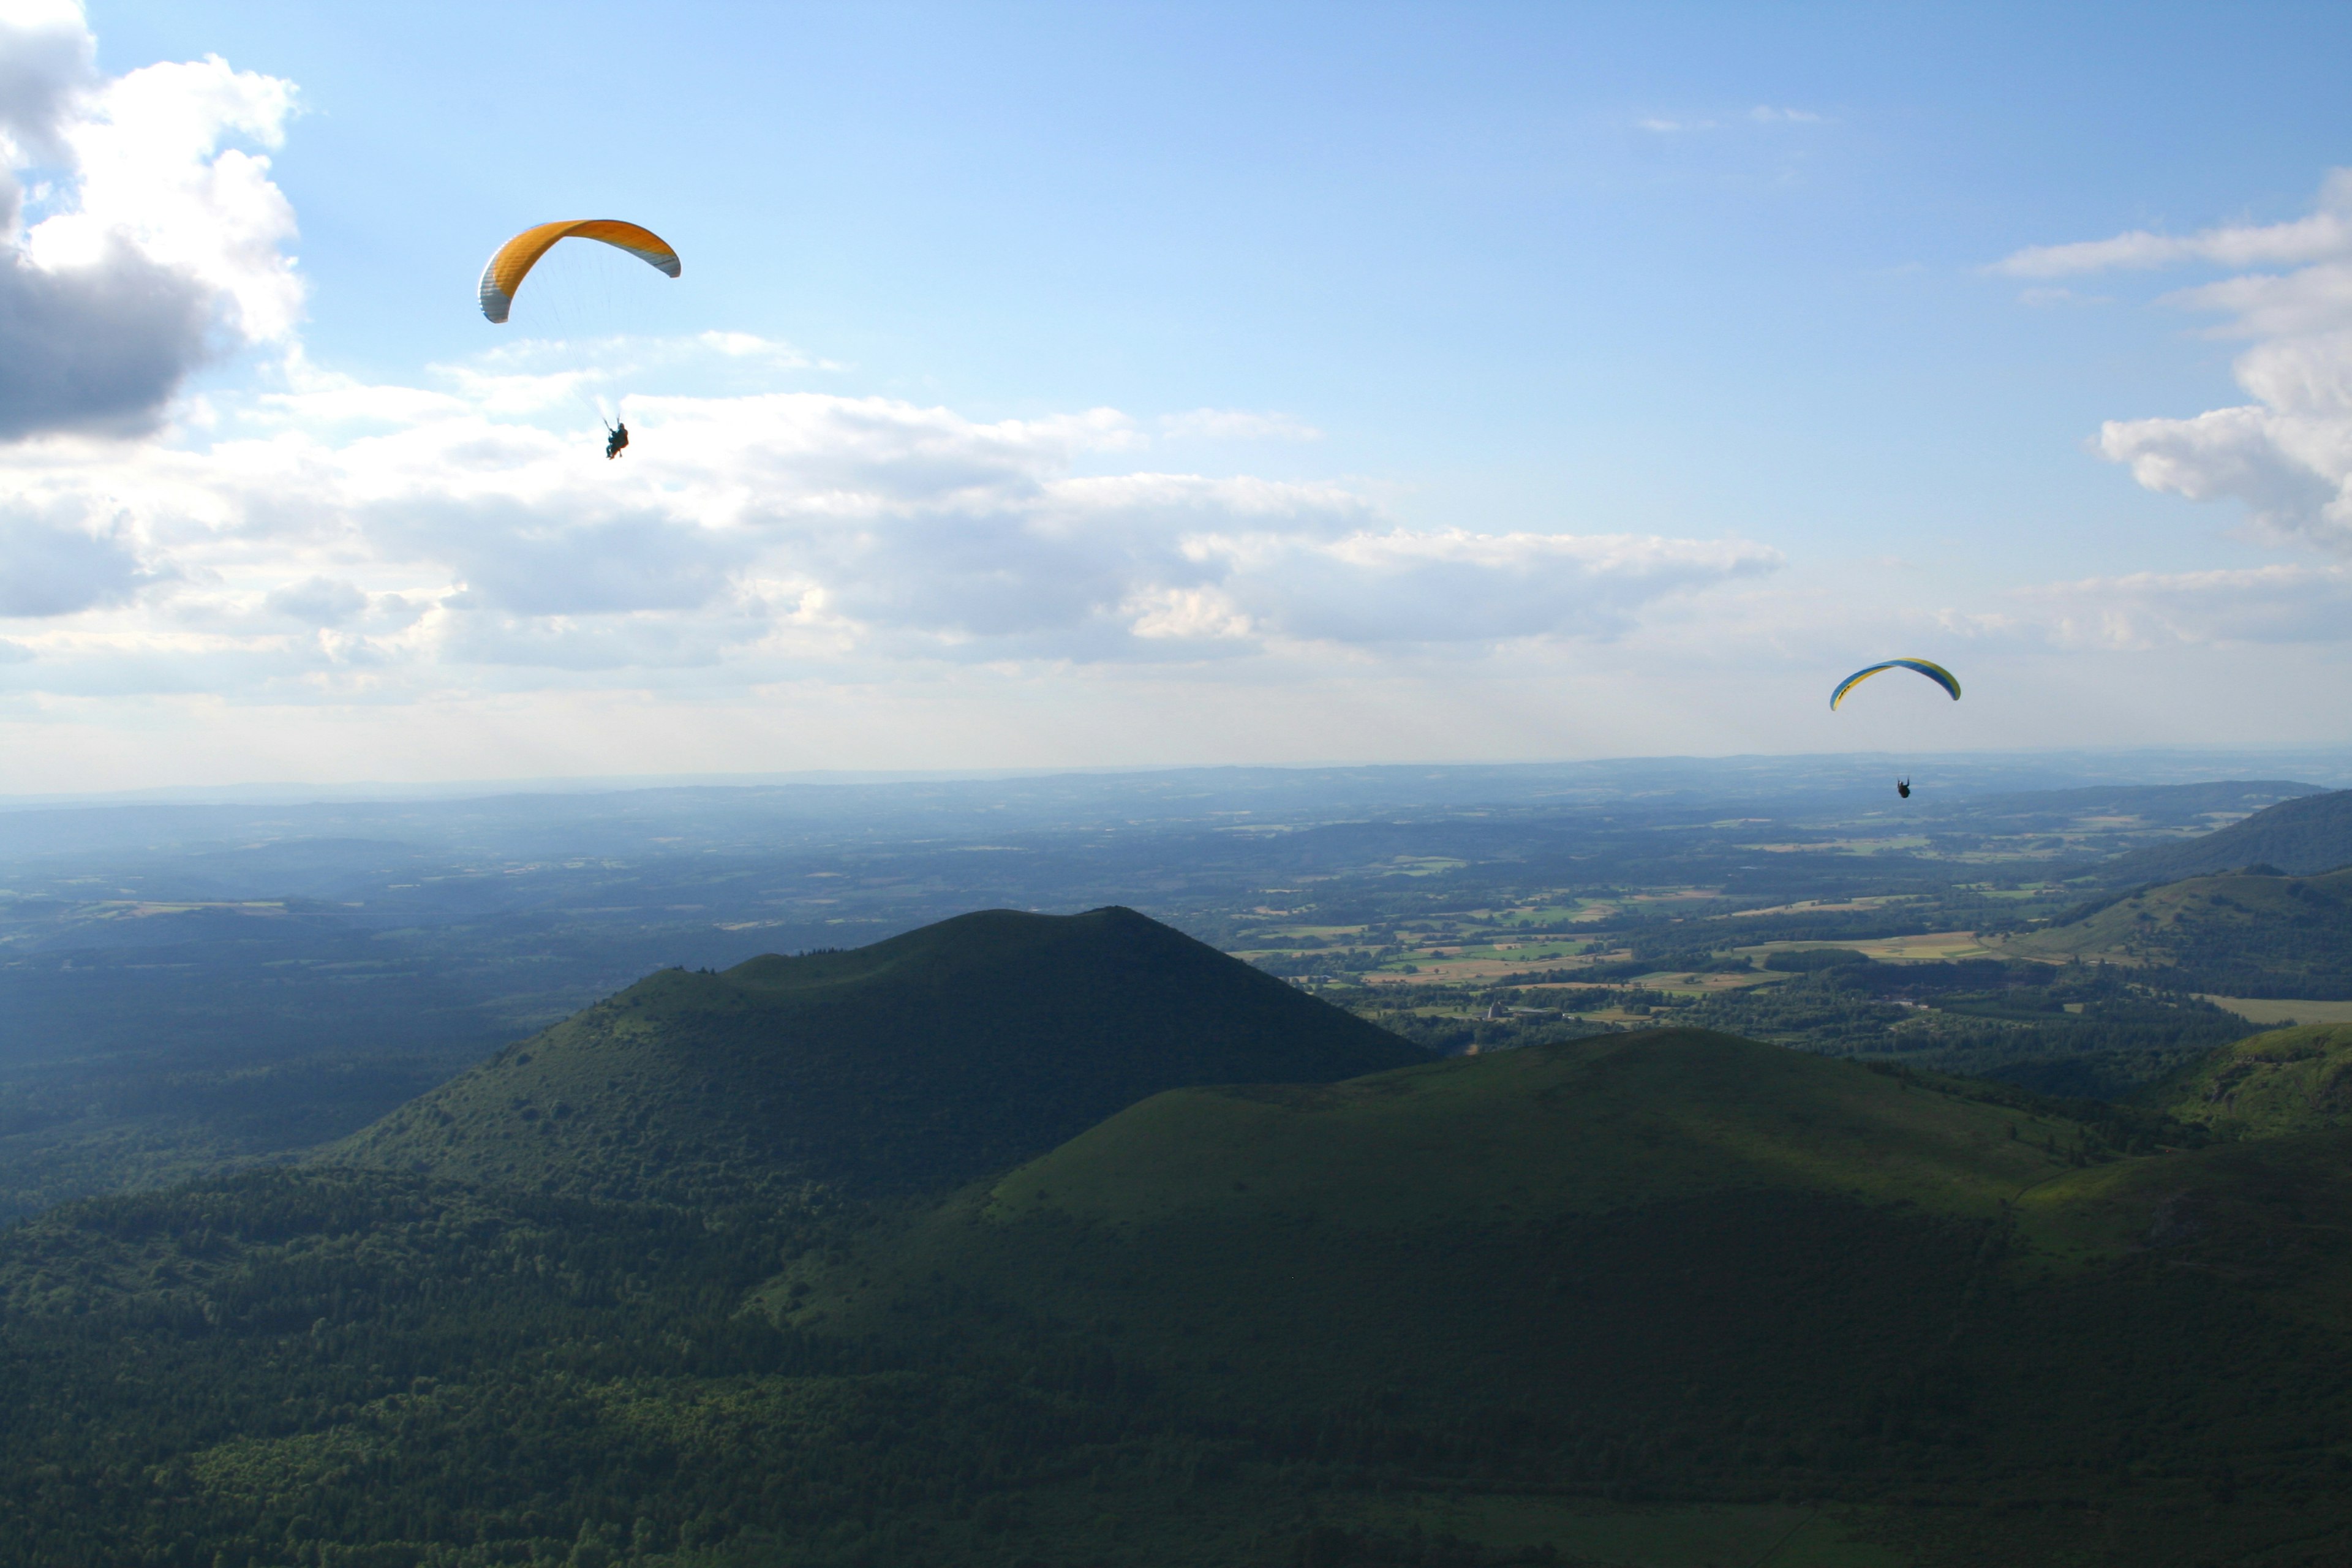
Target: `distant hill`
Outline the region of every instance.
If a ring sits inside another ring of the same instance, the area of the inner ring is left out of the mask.
[[[514,1047],[325,1152],[321,1159],[571,1195],[719,1201],[815,1184],[867,1193],[946,1188],[1041,1152],[1139,1100],[1171,1087],[1214,1082],[1325,1081],[1427,1059],[1406,1042],[1128,909],[1110,908],[1066,918],[998,910],[965,915],[856,951],[755,959],[719,973],[664,971]]]
[[[2352,865],[2352,791],[2333,791],[2280,802],[2213,833],[2175,844],[2155,846],[2121,855],[2097,868],[2097,876],[2110,885],[2143,885],[2264,865],[2293,875],[2310,875]]]
[[[2305,999],[2352,998],[2352,868],[2320,876],[2300,877],[2242,873],[2195,877],[2096,903],[2070,921],[2009,939],[2002,951],[2017,956],[2122,963],[2146,969],[2149,979],[2184,990],[2236,996]]]
[[[2146,1097],[2182,1121],[2200,1123],[2233,1136],[2271,1137],[2352,1125],[2352,1025],[2319,1025],[2277,1029],[2223,1047],[2189,1070],[2153,1089]]]

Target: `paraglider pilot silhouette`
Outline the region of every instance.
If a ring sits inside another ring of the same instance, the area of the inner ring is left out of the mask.
[[[1907,777],[1896,780],[1896,787],[1899,797],[1908,799],[1911,793],[1911,786]]]
[[[562,240],[578,238],[600,241],[635,257],[674,279],[681,274],[681,262],[675,249],[659,237],[635,224],[612,218],[544,223],[514,236],[496,251],[483,271],[477,291],[483,314],[492,323],[506,323],[525,277],[546,252]],[[625,424],[608,427],[606,456],[610,460],[630,443]]]

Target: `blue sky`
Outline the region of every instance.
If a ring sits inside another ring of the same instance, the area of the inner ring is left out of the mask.
[[[0,791],[236,780],[741,771],[2218,742],[2339,744],[2347,738],[2352,402],[2352,190],[2326,184],[2352,156],[2344,7],[1157,6],[562,6],[350,8],[1,3],[0,127],[13,89],[23,265],[135,315],[156,288],[100,268],[90,231],[129,223],[137,257],[187,282],[208,331],[163,357],[113,413],[0,426],[0,570],[40,587],[0,596]],[[506,232],[571,215],[635,217],[679,247],[685,277],[594,286],[555,333],[527,295],[506,330],[470,309],[480,260]],[[1961,668],[1969,700],[1903,692],[1831,720],[1822,699],[1846,668],[1897,652]],[[570,378],[630,411],[639,444],[608,468]],[[139,104],[186,133],[104,140]],[[225,71],[139,74],[217,56]]]

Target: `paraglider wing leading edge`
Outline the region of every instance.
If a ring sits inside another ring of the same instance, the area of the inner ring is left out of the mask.
[[[681,275],[681,262],[674,248],[649,230],[632,223],[612,219],[589,219],[541,224],[520,233],[503,244],[491,257],[481,276],[478,289],[481,310],[492,323],[505,323],[525,276],[545,253],[561,240],[576,237],[599,241],[630,253],[673,279]]]
[[[1830,706],[1833,710],[1852,689],[1874,675],[1893,668],[1906,668],[1921,674],[1942,687],[1955,701],[1960,700],[1961,689],[1957,678],[1941,666],[1926,659],[1905,658],[1877,663],[1852,674],[1838,684],[1832,696]]]

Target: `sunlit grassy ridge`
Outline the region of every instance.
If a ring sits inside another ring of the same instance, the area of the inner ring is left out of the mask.
[[[2066,923],[2011,938],[2003,950],[2016,956],[2118,963],[2147,970],[2152,976],[2189,989],[2247,997],[2352,997],[2352,868],[2312,877],[2239,873],[2200,877],[2145,889],[2100,904]]]
[[[720,973],[664,971],[495,1058],[328,1151],[328,1161],[418,1171],[457,1180],[604,1197],[722,1200],[756,1193],[780,1197],[811,1183],[864,1191],[939,1189],[1013,1164],[1159,1089],[1201,1081],[1325,1081],[1424,1058],[1405,1042],[1129,910],[1107,909],[1068,918],[987,910],[850,952],[758,958]]]
[[[2352,870],[2328,876],[2302,878],[2238,872],[2204,876],[2149,888],[2099,904],[2066,923],[2012,938],[2005,951],[2027,956],[2105,958],[2114,961],[2158,959],[2190,929],[2199,925],[2245,930],[2272,922],[2309,917],[2315,895],[2332,899],[2352,885]]]
[[[2352,1125],[2352,1024],[2299,1026],[2259,1035],[2219,1050],[2190,1070],[2150,1091],[2177,1118],[2243,1137],[2268,1137]]]

